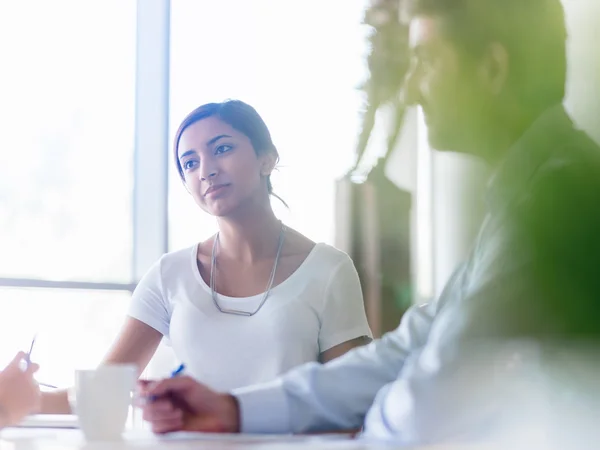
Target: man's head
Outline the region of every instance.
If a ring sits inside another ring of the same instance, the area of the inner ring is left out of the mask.
[[[411,103],[421,105],[427,122],[431,145],[441,150],[459,151],[478,154],[478,148],[487,146],[498,133],[498,127],[517,128],[522,125],[517,122],[534,118],[545,109],[564,100],[566,69],[566,33],[564,11],[560,0],[408,0],[408,18],[410,22],[410,45],[414,56],[406,82],[407,99]]]

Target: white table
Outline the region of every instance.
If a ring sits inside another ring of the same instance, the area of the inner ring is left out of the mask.
[[[8,428],[0,431],[0,450],[118,450],[135,449],[150,450],[154,449],[207,450],[304,450],[312,449],[325,450],[387,450],[399,447],[381,442],[370,442],[359,440],[353,440],[340,436],[273,436],[243,435],[177,434],[167,437],[158,437],[146,430],[127,431],[121,441],[87,443],[79,430],[67,429]],[[433,446],[429,447],[419,447],[419,450],[499,450],[495,447],[469,446]]]
[[[37,450],[41,449],[56,450],[98,450],[109,449],[113,450],[136,449],[173,449],[250,450],[300,450],[309,449],[336,450],[387,450],[398,447],[389,443],[352,439],[346,434],[336,435],[332,434],[300,436],[286,435],[256,435],[192,433],[174,433],[163,436],[154,435],[140,417],[131,416],[121,440],[108,442],[87,442],[78,427],[76,416],[66,416],[34,415],[27,418],[17,427],[0,430],[0,450]],[[481,446],[434,446],[426,450],[483,450]]]
[[[125,433],[121,441],[87,443],[79,429],[25,428],[8,428],[0,432],[0,450],[37,450],[41,449],[54,450],[100,450],[109,449],[113,450],[136,449],[188,449],[235,450],[239,449],[284,450],[320,449],[327,450],[383,450],[393,448],[389,444],[379,443],[372,443],[349,439],[342,436],[280,436],[258,435],[224,435],[181,433],[159,437],[146,430],[130,430]]]

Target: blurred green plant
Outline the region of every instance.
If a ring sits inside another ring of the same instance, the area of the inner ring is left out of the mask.
[[[387,134],[387,146],[383,163],[395,145],[403,123],[405,108],[400,95],[404,80],[409,64],[408,37],[408,26],[400,21],[400,9],[402,5],[402,0],[372,0],[364,13],[363,24],[371,28],[368,35],[369,45],[369,52],[367,56],[367,63],[369,74],[367,78],[358,88],[365,93],[365,103],[362,113],[362,124],[357,146],[355,163],[350,172],[354,172],[360,164],[375,124],[376,115],[378,110],[387,105],[391,105],[391,109],[394,116]]]

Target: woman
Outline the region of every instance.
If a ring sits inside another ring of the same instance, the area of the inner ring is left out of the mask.
[[[145,275],[134,292],[129,316],[118,339],[106,358],[105,363],[135,363],[143,371],[163,337],[168,339],[176,355],[186,366],[186,373],[218,390],[227,390],[272,379],[293,367],[309,361],[328,361],[370,340],[358,276],[349,256],[327,245],[315,243],[280,222],[271,208],[270,197],[273,193],[270,176],[279,158],[266,124],[252,107],[239,100],[202,105],[186,117],[177,131],[173,149],[176,166],[184,185],[199,207],[217,218],[219,232],[215,236],[190,248],[166,254]],[[43,412],[68,411],[67,395],[63,393],[44,394]]]
[[[0,372],[0,428],[17,424],[28,414],[35,411],[39,408],[40,398],[40,390],[38,385],[33,376],[38,369],[37,364],[28,364],[24,370],[21,365],[26,361],[26,354],[21,352],[16,355],[12,361],[4,370]]]

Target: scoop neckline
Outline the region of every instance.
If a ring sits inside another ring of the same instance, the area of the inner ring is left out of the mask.
[[[271,289],[271,293],[277,292],[293,284],[301,277],[307,266],[317,253],[325,244],[321,243],[316,243],[304,260],[293,273],[280,283]],[[210,294],[211,290],[209,285],[205,281],[201,275],[197,263],[197,254],[200,243],[196,243],[192,248],[191,257],[192,270],[195,278],[204,289]],[[217,292],[219,298],[234,302],[239,301],[244,301],[245,302],[263,297],[265,293],[264,291],[255,295],[246,297],[231,297]]]

